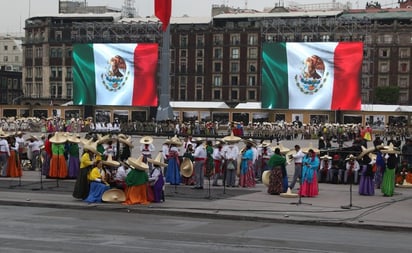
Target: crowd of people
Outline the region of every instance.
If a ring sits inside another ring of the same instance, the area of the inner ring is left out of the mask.
[[[328,183],[359,184],[359,195],[374,195],[376,189],[380,189],[384,196],[392,196],[396,185],[402,187],[412,186],[412,139],[406,137],[406,143],[401,147],[400,137],[387,137],[387,143],[378,135],[372,140],[372,130],[367,127],[360,127],[358,134],[354,135],[352,147],[333,147],[329,144],[334,136],[327,131],[319,131],[318,148],[295,145],[291,151],[279,142],[274,147],[271,140],[262,138],[260,142],[244,136],[237,136],[234,131],[222,138],[213,140],[203,137],[182,136],[176,135],[165,140],[161,147],[155,147],[151,136],[143,136],[139,141],[139,157],[132,157],[131,151],[134,147],[131,136],[121,133],[89,134],[83,139],[77,133],[63,132],[51,132],[38,137],[31,135],[25,140],[21,131],[15,132],[0,131],[0,155],[1,177],[21,177],[23,173],[21,159],[31,159],[29,170],[41,170],[42,175],[47,178],[76,179],[72,197],[89,202],[114,201],[126,204],[145,204],[164,201],[164,185],[190,185],[195,190],[205,189],[204,182],[208,179],[213,187],[240,187],[251,188],[262,181],[267,187],[267,193],[274,195],[286,194],[297,188],[300,197],[313,197],[319,194],[319,183]],[[291,163],[295,170],[289,179],[286,168]],[[373,142],[372,146],[368,148],[368,142]]]

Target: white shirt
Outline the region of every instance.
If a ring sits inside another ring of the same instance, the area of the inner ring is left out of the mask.
[[[291,156],[294,158],[294,162],[297,163],[302,163],[302,158],[306,155],[302,152],[301,148],[298,152],[297,150],[297,153]]]
[[[358,161],[354,160],[353,169],[354,171],[358,171],[360,169],[360,165],[359,165]],[[347,161],[346,164],[346,170],[349,170],[351,165],[349,161]]]
[[[40,151],[40,147],[41,145],[42,147],[43,143],[39,141],[32,141],[34,142],[30,142],[28,145],[28,146],[31,150],[32,152],[35,151]]]
[[[325,160],[323,159],[321,159],[320,166],[321,171],[322,169],[327,169],[328,170],[330,169],[332,164],[332,160],[328,159],[328,163],[327,168],[325,168]]]
[[[194,157],[197,158],[206,158],[207,156],[206,150],[203,145],[199,145],[198,148],[197,146],[194,152]]]
[[[123,166],[119,166],[121,167],[118,167],[115,177],[115,180],[121,181],[125,181],[125,179],[127,175],[130,171],[130,168],[125,169],[125,167]]]
[[[140,146],[140,150],[142,154],[143,155],[149,155],[155,150],[155,146],[151,143],[152,144],[148,144],[147,149],[145,145],[147,144],[143,144]]]
[[[5,153],[7,153],[8,156],[10,156],[10,150],[8,142],[4,139],[0,139],[0,152]]]
[[[218,147],[214,147],[213,155],[212,156],[214,160],[222,160],[224,155],[224,153],[223,146],[220,151]]]
[[[239,155],[239,149],[237,145],[231,144],[229,145],[227,145],[225,149],[225,157],[228,161],[230,159],[234,160],[238,160],[237,159]]]

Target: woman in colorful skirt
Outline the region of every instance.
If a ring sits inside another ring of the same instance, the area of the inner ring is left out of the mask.
[[[95,154],[98,153],[94,146],[93,146],[89,144],[84,144],[83,150],[84,150],[80,160],[80,171],[78,176],[76,180],[72,196],[75,198],[80,199],[84,199],[88,197],[90,187],[88,179],[88,175],[91,170],[92,170],[94,162],[95,162],[94,157]]]
[[[365,155],[361,158],[362,160],[360,161],[361,167],[360,171],[361,170],[359,187],[358,191],[360,195],[365,195],[369,196],[374,195],[374,190],[375,186],[374,183],[374,179],[373,166],[376,161],[372,160],[369,155]]]
[[[52,144],[52,155],[50,163],[50,167],[49,176],[51,178],[66,178],[68,174],[67,165],[66,160],[64,154],[65,149],[65,145],[64,145],[67,140],[67,139],[63,134],[59,133],[55,133],[55,134],[51,139],[50,137],[50,141]]]
[[[268,162],[268,167],[270,172],[268,190],[267,190],[269,194],[275,195],[279,195],[280,193],[284,192],[283,181],[284,176],[283,178],[282,166],[286,166],[286,158],[280,154],[280,148],[276,148],[274,153],[270,158]]]
[[[302,171],[302,184],[299,190],[299,194],[303,197],[314,197],[318,195],[318,190],[317,171],[320,164],[320,161],[313,149],[309,149],[307,155],[303,158],[302,162],[303,166]]]
[[[395,171],[398,165],[398,159],[396,155],[400,153],[399,151],[394,149],[392,143],[389,147],[389,148],[381,150],[382,153],[385,154],[386,162],[386,166],[382,181],[381,190],[382,193],[387,197],[393,196],[395,187]]]
[[[76,137],[72,136],[67,137],[68,145],[68,178],[72,179],[76,179],[78,177],[80,169],[79,148],[80,139]]]
[[[170,185],[179,185],[181,181],[180,169],[179,152],[178,147],[182,146],[182,143],[177,136],[174,136],[170,141],[170,147],[168,155],[168,164],[166,172],[166,182],[170,183]]]
[[[127,174],[125,182],[127,186],[126,191],[126,201],[122,204],[128,205],[141,204],[146,205],[150,203],[147,197],[148,172],[149,166],[143,162],[143,156],[141,156],[137,159],[132,157],[127,160],[128,163],[131,167],[131,171]]]
[[[253,154],[252,147],[253,143],[247,141],[245,150],[242,154],[242,159],[240,167],[239,180],[239,186],[244,187],[255,187],[256,182],[255,181],[253,161]]]
[[[88,179],[90,183],[90,188],[89,193],[87,197],[84,201],[88,202],[89,203],[98,203],[102,202],[102,197],[105,191],[109,190],[110,188],[109,184],[108,183],[102,175],[103,171],[103,162],[104,161],[100,160],[96,162],[96,166],[90,171],[88,175]]]
[[[152,192],[153,197],[152,202],[158,203],[165,200],[164,195],[164,185],[163,168],[167,166],[167,164],[162,162],[162,156],[160,152],[157,157],[154,160],[149,158],[147,162],[152,163],[153,167],[151,171],[149,173],[149,191]]]
[[[8,138],[8,139],[10,150],[10,156],[8,157],[7,170],[7,176],[10,177],[21,177],[22,175],[22,170],[20,161],[16,145],[15,141],[14,136],[12,136]]]

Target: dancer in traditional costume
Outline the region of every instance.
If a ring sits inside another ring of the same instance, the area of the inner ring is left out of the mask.
[[[150,203],[147,198],[147,193],[148,175],[147,173],[149,168],[148,164],[143,162],[143,156],[140,156],[138,159],[130,157],[127,162],[131,167],[131,171],[127,174],[126,181],[127,188],[126,189],[126,201],[122,203],[126,205],[142,204],[146,205]]]
[[[76,180],[75,186],[72,194],[74,198],[81,199],[85,199],[88,195],[90,187],[88,179],[89,170],[90,172],[93,167],[94,162],[95,164],[95,155],[98,154],[98,153],[94,145],[90,142],[86,143],[84,143],[83,149],[83,153],[80,160],[80,172]]]
[[[50,139],[51,144],[52,142],[52,155],[50,163],[50,167],[49,176],[51,178],[66,178],[68,174],[68,172],[66,160],[64,155],[65,147],[65,143],[67,139],[62,133],[56,132],[54,136]]]
[[[256,181],[255,183],[254,168],[253,160],[254,155],[252,150],[252,146],[255,145],[254,142],[250,141],[251,140],[246,140],[246,147],[243,153],[242,154],[242,159],[240,168],[239,179],[239,186],[244,187],[255,187]]]
[[[103,161],[101,160],[97,160],[95,166],[88,174],[88,179],[90,183],[90,189],[87,198],[83,200],[89,203],[102,202],[102,197],[105,191],[109,190],[110,188],[109,183],[106,181],[103,168]]]
[[[165,184],[163,174],[163,168],[167,166],[167,164],[162,162],[162,156],[160,152],[157,157],[154,159],[148,158],[148,162],[152,164],[153,166],[152,170],[150,171],[149,172],[149,191],[153,193],[152,194],[148,194],[153,196],[152,202],[158,203],[162,201],[165,201],[164,192],[164,186]]]
[[[282,171],[284,170],[282,167],[286,168],[286,157],[282,156],[279,148],[276,148],[274,153],[270,158],[268,162],[268,168],[270,172],[269,177],[269,182],[267,192],[270,194],[274,195],[278,195],[283,192],[284,192],[283,181],[284,176]]]
[[[386,166],[382,181],[381,190],[382,193],[387,197],[393,196],[395,187],[395,169],[397,168],[398,164],[398,159],[397,154],[401,154],[399,153],[401,152],[393,147],[392,142],[388,147],[381,150],[382,153],[385,154],[386,162]]]
[[[179,155],[179,151],[178,147],[182,146],[182,143],[177,136],[173,136],[175,137],[172,137],[169,143],[170,143],[170,148],[168,154],[168,164],[166,174],[166,182],[170,183],[172,185],[179,185],[181,181],[180,174],[180,166]]]
[[[372,159],[370,155],[364,155],[361,159],[360,163],[361,165],[360,180],[359,187],[358,191],[360,195],[365,195],[370,196],[374,195],[374,190],[375,186],[374,183],[374,179],[373,166],[376,161],[376,158]]]
[[[80,169],[79,148],[80,139],[77,137],[73,136],[69,136],[67,139],[68,143],[68,178],[72,179],[76,179],[78,177]]]
[[[313,149],[309,149],[308,152],[302,161],[303,165],[302,178],[302,184],[299,190],[299,194],[303,197],[314,197],[318,195],[318,190],[317,173],[320,162],[320,161]]]
[[[10,155],[8,159],[8,167],[7,176],[12,177],[20,177],[23,175],[20,161],[14,137],[9,137],[8,140],[10,143]]]

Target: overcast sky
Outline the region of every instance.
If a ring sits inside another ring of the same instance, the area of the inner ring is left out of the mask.
[[[0,34],[12,34],[10,35],[22,34],[25,20],[29,17],[48,15],[53,15],[58,13],[58,0],[1,0],[0,11]],[[327,3],[334,0],[297,0],[293,1],[285,0],[172,0],[172,16],[178,17],[186,14],[190,16],[211,16],[211,4],[225,4],[234,7],[244,8],[246,4],[249,9],[253,9],[261,11],[266,7],[273,7],[279,3],[284,3],[286,7],[293,2],[302,4],[313,3]],[[151,16],[154,12],[154,0],[135,0],[135,6],[140,16]],[[96,5],[102,5],[120,8],[125,0],[87,0],[89,6]],[[381,5],[386,8],[396,6],[397,0],[380,0]],[[365,4],[371,1],[361,0],[351,0],[353,7],[364,8]],[[343,3],[348,1],[342,0],[336,1]]]

